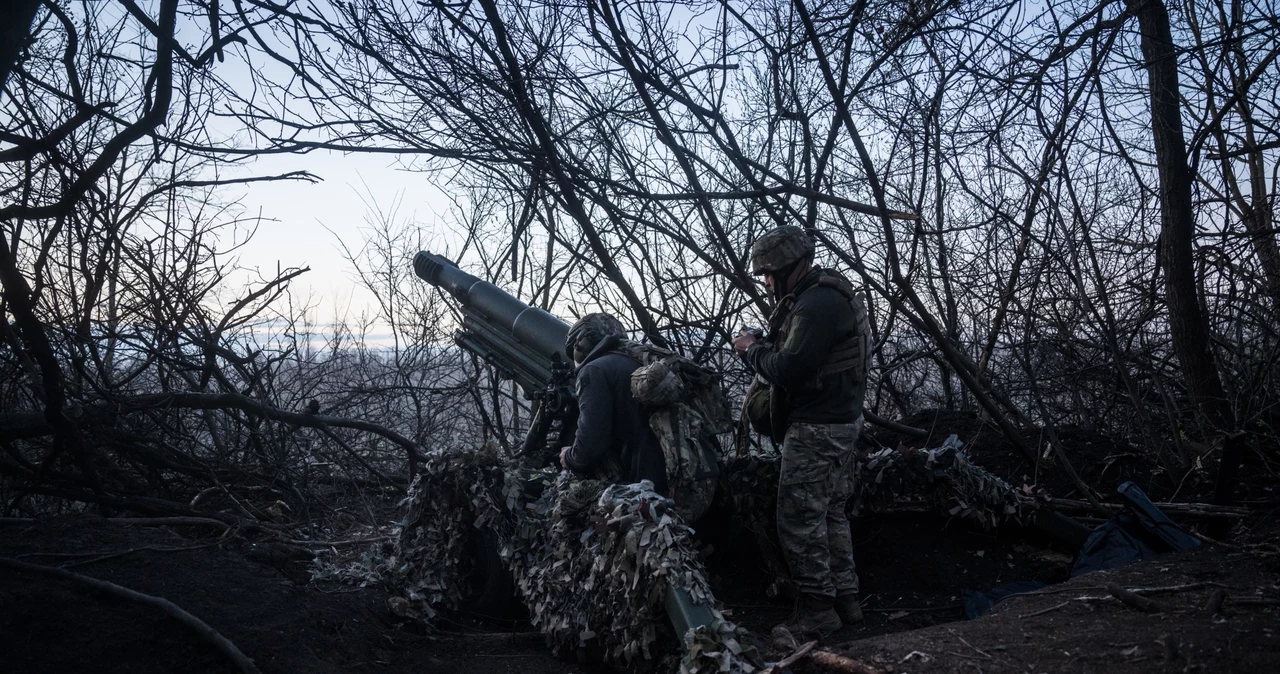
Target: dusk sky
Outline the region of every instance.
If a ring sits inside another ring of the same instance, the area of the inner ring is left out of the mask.
[[[260,211],[264,221],[253,238],[241,251],[241,266],[273,272],[276,267],[309,266],[312,270],[294,282],[294,297],[310,297],[317,308],[312,317],[317,323],[328,323],[344,313],[353,318],[366,310],[372,311],[372,297],[358,284],[352,265],[344,257],[340,241],[355,252],[364,244],[370,218],[376,218],[373,206],[388,210],[400,200],[395,215],[397,222],[416,222],[442,238],[449,238],[443,227],[449,201],[426,174],[403,170],[394,157],[383,154],[342,154],[318,152],[306,155],[278,155],[265,157],[248,169],[256,175],[304,170],[320,175],[322,182],[289,181],[254,184],[245,190],[242,202],[246,216]]]

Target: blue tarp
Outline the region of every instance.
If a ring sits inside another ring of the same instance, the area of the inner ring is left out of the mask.
[[[1148,499],[1141,489],[1131,482],[1125,482],[1118,489],[1128,508],[1094,530],[1080,550],[1071,573],[1072,577],[1096,571],[1121,567],[1143,559],[1166,553],[1200,548],[1201,542],[1174,523]]]
[[[1119,486],[1118,491],[1125,503],[1127,509],[1095,529],[1086,540],[1078,554],[1071,572],[1072,577],[1096,571],[1121,567],[1160,554],[1196,549],[1201,546],[1201,542],[1172,521],[1152,503],[1142,490],[1130,481]],[[1036,590],[1045,585],[1038,581],[1019,581],[1004,585],[985,593],[969,590],[962,590],[962,601],[965,619],[974,619],[988,612],[994,605],[1007,597]]]

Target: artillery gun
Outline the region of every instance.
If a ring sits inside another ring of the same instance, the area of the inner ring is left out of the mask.
[[[543,309],[526,304],[496,286],[463,271],[454,263],[439,255],[422,250],[414,258],[414,271],[420,278],[444,291],[456,302],[463,321],[453,337],[460,347],[491,365],[504,377],[516,382],[535,406],[533,422],[518,454],[529,467],[544,467],[559,454],[554,449],[572,443],[576,427],[578,409],[574,386],[574,366],[564,359],[563,349],[570,326]],[[690,629],[710,625],[713,615],[706,604],[697,602],[683,590],[669,583],[665,591],[664,606],[676,635],[685,635]],[[490,582],[510,587],[509,578],[495,577],[494,568],[498,558],[492,549],[478,551],[488,561],[483,567]],[[485,548],[494,548],[492,538],[482,538],[478,543]],[[485,587],[481,593],[493,596],[494,587]]]

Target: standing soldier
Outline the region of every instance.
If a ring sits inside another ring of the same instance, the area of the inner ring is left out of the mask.
[[[871,338],[866,310],[848,281],[834,271],[813,266],[814,244],[801,228],[784,225],[762,235],[751,249],[752,274],[762,275],[777,301],[765,339],[744,331],[732,341],[735,349],[754,369],[758,377],[747,394],[746,412],[754,427],[782,444],[777,514],[779,540],[797,592],[797,610],[791,621],[782,625],[794,635],[829,635],[845,624],[862,621],[849,523],[844,509],[853,489],[854,450],[861,428]]]

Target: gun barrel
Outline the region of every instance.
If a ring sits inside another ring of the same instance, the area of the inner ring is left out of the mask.
[[[562,353],[569,328],[568,324],[542,309],[528,305],[494,285],[465,272],[444,257],[422,250],[415,256],[414,265],[415,273],[424,280],[447,291],[465,308],[481,316],[493,325],[505,329],[519,342],[550,362],[554,354]]]

